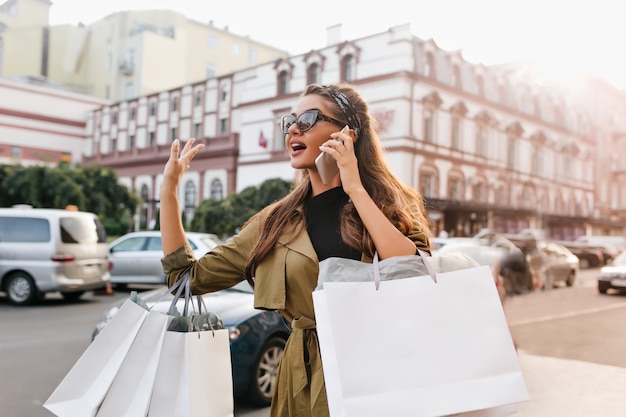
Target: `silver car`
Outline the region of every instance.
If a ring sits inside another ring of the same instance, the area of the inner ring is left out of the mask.
[[[141,231],[126,234],[118,238],[109,244],[109,254],[111,281],[118,288],[122,288],[130,284],[156,284],[161,285],[165,284],[165,276],[161,262],[163,255],[160,231]],[[221,242],[216,235],[207,233],[186,232],[187,239],[196,256],[200,257],[211,250]]]

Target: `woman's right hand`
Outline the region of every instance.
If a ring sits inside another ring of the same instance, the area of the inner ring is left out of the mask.
[[[164,172],[163,185],[177,187],[183,175],[190,167],[191,160],[193,159],[204,146],[204,144],[198,144],[194,146],[195,138],[190,138],[185,144],[181,152],[180,149],[180,140],[177,139],[172,142],[170,156],[164,168]]]

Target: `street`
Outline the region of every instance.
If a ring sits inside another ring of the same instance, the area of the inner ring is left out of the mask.
[[[79,302],[69,303],[53,293],[38,305],[24,307],[15,307],[7,303],[4,295],[0,293],[0,402],[3,407],[2,415],[8,417],[49,417],[54,415],[41,406],[88,345],[93,328],[107,306],[128,296],[126,291],[110,296],[95,296],[87,293]],[[578,281],[572,288],[560,287],[549,291],[532,293],[507,299],[504,304],[512,335],[520,351],[533,356],[569,359],[626,368],[626,359],[623,354],[623,348],[626,344],[626,334],[617,323],[621,323],[626,312],[626,295],[599,295],[595,285],[597,269],[583,270]],[[263,417],[268,415],[267,409],[250,409],[237,403],[236,416]]]

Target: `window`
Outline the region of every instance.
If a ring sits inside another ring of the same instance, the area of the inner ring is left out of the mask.
[[[149,106],[149,114],[150,116],[154,116],[156,112],[156,102],[155,100],[151,100]]]
[[[424,65],[424,74],[426,77],[435,78],[435,73],[436,69],[435,64],[435,59],[433,53],[428,52],[426,57],[426,61]]]
[[[207,46],[211,49],[217,49],[218,47],[218,39],[216,36],[210,35],[209,35],[207,39]]]
[[[461,118],[456,115],[452,115],[451,122],[451,146],[453,149],[460,150],[461,148]]]
[[[532,174],[536,176],[541,176],[542,172],[543,159],[543,155],[538,146],[533,144],[532,148],[531,165],[532,163],[531,169]]]
[[[195,98],[194,105],[197,107],[201,105],[202,103],[202,91],[198,90],[195,94]]]
[[[129,135],[128,146],[129,149],[134,149],[135,145],[135,136],[133,135]]]
[[[191,208],[195,207],[196,197],[196,189],[195,184],[191,181],[187,181],[185,185],[185,197],[184,195],[185,208]]]
[[[221,90],[221,101],[224,102],[226,101],[228,97],[228,93],[227,88],[226,86],[223,86]]]
[[[114,137],[112,138],[111,139],[111,152],[116,152],[117,150],[117,139],[118,138]]]
[[[195,123],[194,126],[194,138],[198,138],[201,137],[201,124],[199,123]]]
[[[11,149],[11,157],[14,158],[21,159],[22,157],[22,148],[17,146],[12,146]]]
[[[174,141],[176,139],[177,133],[177,129],[174,127],[173,126],[170,130],[170,137],[171,141]]]
[[[130,120],[134,120],[136,117],[136,109],[135,107],[131,107],[130,114]]]
[[[215,179],[211,182],[210,193],[210,198],[219,201],[223,199],[223,187],[222,183],[219,179]]]
[[[307,84],[318,83],[319,81],[319,66],[317,63],[313,63],[315,64],[310,65],[307,72]]]
[[[171,104],[170,108],[171,112],[176,112],[178,107],[178,97],[174,96],[171,100]]]
[[[420,183],[420,190],[423,197],[436,197],[436,179],[434,174],[430,172],[425,172],[421,174]]]
[[[424,125],[424,141],[427,143],[434,143],[434,110],[427,108],[424,111],[424,117],[423,121]]]
[[[217,73],[217,70],[215,65],[213,64],[207,64],[206,71],[206,78],[212,78],[216,77]]]
[[[150,146],[154,145],[155,141],[155,132],[151,131],[150,133],[149,131],[149,146]]]
[[[105,58],[105,69],[106,71],[110,71],[112,67],[112,57],[111,53],[108,53]]]
[[[461,73],[460,67],[459,65],[455,65],[452,72],[451,81],[451,85],[457,88],[461,88],[462,86]]]
[[[513,136],[509,136],[507,142],[507,165],[509,169],[515,169],[516,167],[516,160],[517,150],[516,152],[517,141],[515,137]]]
[[[127,82],[125,88],[125,99],[130,99],[134,97],[135,96],[134,91],[134,84],[131,82]]]
[[[3,242],[27,242],[31,243],[42,242],[49,242],[51,239],[50,225],[47,219],[11,217],[2,217],[0,220],[0,240]]]
[[[227,125],[228,119],[226,118],[222,118],[221,120],[220,118],[220,123],[219,130],[220,134],[226,134],[227,132]]]
[[[488,133],[488,127],[481,123],[476,124],[476,155],[484,157],[488,157],[489,142]]]
[[[232,54],[235,56],[239,56],[241,51],[241,48],[239,44],[235,43],[232,47]]]
[[[353,55],[346,55],[342,60],[342,80],[347,82],[354,81],[356,77],[355,76],[356,69],[355,66],[355,60]]]
[[[288,75],[287,71],[281,71],[278,77],[278,94],[281,95],[287,94]]]
[[[459,178],[451,178],[449,181],[448,195],[450,200],[455,200],[460,201],[462,196],[462,186],[461,182]]]
[[[487,198],[487,196],[485,190],[485,184],[481,182],[473,186],[473,194],[474,202],[486,202]]]
[[[116,126],[118,118],[118,114],[117,111],[113,111],[111,118],[111,124]]]
[[[251,47],[249,54],[249,59],[251,63],[254,63],[258,61],[258,52],[256,49],[252,48]]]

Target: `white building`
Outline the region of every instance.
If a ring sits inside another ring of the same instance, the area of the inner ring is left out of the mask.
[[[222,198],[228,193],[278,177],[289,180],[294,178],[278,123],[310,81],[326,84],[346,81],[355,85],[370,104],[371,113],[376,117],[389,163],[404,182],[420,191],[425,196],[434,234],[444,228],[452,235],[470,235],[486,226],[498,232],[515,232],[528,228],[543,228],[555,239],[571,239],[596,228],[604,234],[624,232],[622,223],[613,216],[626,206],[618,205],[609,217],[595,208],[598,158],[593,119],[560,87],[541,86],[517,67],[487,67],[465,61],[459,52],[441,50],[433,40],[423,40],[414,36],[406,24],[364,38],[342,42],[331,42],[327,47],[186,86],[106,106],[93,112],[88,121],[89,148],[84,162],[97,162],[118,169],[118,175],[146,201],[156,201],[161,172],[173,138],[197,137],[207,145],[184,178],[180,192],[185,207],[191,212],[206,197]],[[155,207],[146,206],[145,219],[155,217]],[[335,26],[328,39],[337,39]]]

